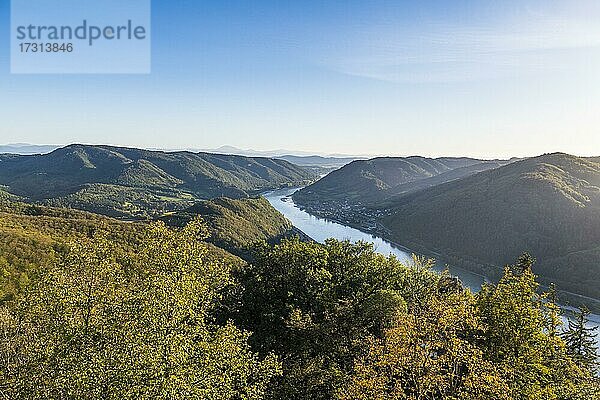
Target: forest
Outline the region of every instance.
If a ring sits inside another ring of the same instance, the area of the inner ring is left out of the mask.
[[[212,210],[205,223],[200,216],[169,226],[163,222],[127,223],[78,211],[29,205],[4,199],[0,216],[3,297],[0,306],[0,399],[188,399],[592,399],[600,397],[596,350],[586,323],[585,309],[569,326],[562,326],[553,291],[539,292],[531,256],[524,255],[505,268],[503,278],[474,295],[449,274],[433,272],[431,261],[417,256],[410,264],[378,254],[370,244],[330,240],[323,244],[288,237],[269,243],[268,234],[251,244],[236,233],[226,236],[217,216],[237,211],[240,223],[233,230],[250,229],[249,214],[254,207],[265,207],[264,202],[205,205]],[[244,243],[243,260],[209,242],[211,233],[231,238],[229,245]]]
[[[154,151],[132,148],[72,144],[45,154],[24,155],[0,154],[0,185],[4,185],[9,192],[25,201],[59,207],[70,207],[119,218],[134,219],[151,219],[168,212],[181,210],[190,207],[200,200],[206,200],[225,196],[231,198],[244,198],[268,189],[306,184],[317,176],[313,169],[297,166],[286,161],[268,158],[204,153]]]
[[[0,400],[600,400],[600,0],[328,0],[305,1],[91,0],[0,0],[0,122]]]

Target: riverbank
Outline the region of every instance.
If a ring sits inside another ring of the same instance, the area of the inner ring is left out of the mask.
[[[483,269],[475,269],[467,268],[454,260],[447,257],[441,253],[424,247],[416,243],[411,243],[409,247],[405,245],[401,244],[394,240],[390,232],[380,224],[375,225],[375,223],[369,224],[355,222],[350,219],[336,219],[335,217],[323,216],[316,213],[311,209],[300,205],[294,202],[295,206],[302,211],[328,221],[338,224],[350,227],[373,237],[378,237],[387,242],[394,247],[407,253],[435,260],[437,264],[452,265],[456,269],[461,269],[468,273],[476,275],[482,278],[486,282],[492,282],[492,279],[485,273]]]
[[[436,269],[440,271],[447,267],[452,275],[458,277],[466,287],[469,287],[472,291],[477,292],[483,283],[491,280],[487,276],[456,267],[453,263],[445,261],[442,264],[439,260],[444,258],[438,253],[416,251],[403,245],[391,242],[371,232],[363,232],[359,226],[351,226],[310,214],[296,205],[290,196],[298,188],[290,188],[262,194],[271,204],[275,208],[291,221],[295,227],[317,242],[322,242],[329,238],[334,238],[340,240],[348,239],[354,241],[360,240],[373,243],[378,251],[383,254],[393,254],[404,260],[409,260],[412,253],[421,254],[438,259]],[[563,319],[565,323],[575,309],[568,305],[560,305],[563,312]],[[590,315],[590,327],[600,326],[600,316],[597,312]],[[600,335],[600,328],[596,334]]]
[[[318,204],[310,202],[304,202],[298,205],[292,197],[293,192],[289,196],[297,207],[311,215],[339,224],[350,227],[374,236],[379,237],[404,251],[421,255],[452,266],[456,269],[461,269],[480,276],[487,282],[497,281],[502,276],[503,266],[482,263],[478,260],[466,258],[460,255],[448,253],[439,249],[432,249],[416,241],[399,243],[391,231],[380,222],[378,218],[386,212],[376,212],[362,206],[358,211],[349,205],[337,204]],[[595,313],[600,313],[600,300],[574,292],[558,289],[557,293],[559,300],[568,307],[586,307]],[[547,290],[553,281],[539,276],[541,290]]]
[[[403,261],[410,262],[412,253],[432,257],[438,260],[434,268],[438,271],[448,269],[452,276],[457,276],[465,286],[476,292],[486,280],[483,275],[470,272],[443,262],[441,256],[422,253],[395,243],[393,244],[370,232],[365,232],[357,227],[341,224],[312,215],[298,208],[290,196],[296,189],[287,190],[278,190],[263,194],[279,212],[283,214],[299,229],[318,242],[322,242],[331,237],[341,240],[348,239],[352,241],[361,241],[373,243],[378,252],[386,255],[393,254]]]

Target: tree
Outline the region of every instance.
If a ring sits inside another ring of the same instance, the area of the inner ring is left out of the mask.
[[[372,339],[370,350],[366,356],[357,360],[352,378],[348,382],[336,395],[340,400],[371,400],[466,399],[510,399],[508,386],[494,364],[484,358],[484,354],[477,345],[477,333],[481,328],[475,307],[475,300],[469,292],[437,297],[429,300],[427,305],[419,315],[410,313],[402,315],[398,321],[397,326],[386,331],[384,339],[378,340]]]
[[[371,244],[329,240],[325,244],[305,243],[295,240],[286,240],[274,247],[264,246],[256,250],[254,261],[237,274],[243,291],[234,302],[238,305],[232,318],[244,328],[254,333],[249,340],[253,348],[261,354],[273,352],[281,357],[284,374],[272,384],[270,394],[271,398],[330,399],[338,388],[348,379],[356,358],[369,350],[369,337],[382,337],[384,330],[395,326],[399,317],[408,310],[406,298],[426,298],[436,291],[439,277],[424,266],[406,266],[393,257],[386,257],[375,252]]]
[[[76,242],[67,255],[44,276],[14,301],[0,309],[0,398],[61,399],[130,399],[147,398],[166,399],[189,398],[218,399],[262,399],[267,382],[280,371],[274,355],[267,354],[262,358],[251,352],[247,343],[248,333],[241,331],[231,323],[215,324],[212,315],[224,288],[232,283],[227,265],[206,262],[206,228],[197,219],[180,231],[170,230],[160,223],[150,226],[134,256],[122,252],[104,236]]]
[[[588,327],[590,310],[583,306],[575,316],[575,319],[569,319],[568,324],[568,329],[564,332],[562,336],[566,344],[567,353],[574,359],[577,364],[593,373],[597,372],[598,364],[598,349],[595,343],[595,332],[599,327]]]
[[[486,359],[497,365],[502,377],[509,385],[511,398],[538,399],[536,398],[555,398],[568,387],[576,387],[592,378],[586,372],[577,367],[566,351],[564,342],[556,332],[559,308],[550,301],[548,294],[539,294],[536,278],[531,269],[533,260],[530,256],[521,256],[517,264],[506,268],[503,276],[497,284],[485,284],[477,297],[477,310],[483,325],[481,347]]]
[[[420,306],[408,303],[407,312],[400,315],[396,325],[386,330],[383,338],[371,338],[371,345],[367,355],[357,358],[351,377],[337,393],[338,398],[345,400],[432,399],[516,399],[539,400],[544,399],[577,400],[600,398],[600,383],[590,372],[578,367],[567,353],[564,342],[557,333],[558,309],[552,301],[552,294],[539,294],[536,280],[531,268],[532,258],[524,256],[516,265],[507,267],[499,283],[485,285],[480,293],[473,295],[469,291],[448,290],[448,285],[440,285],[445,279],[439,280],[437,293],[419,301]]]

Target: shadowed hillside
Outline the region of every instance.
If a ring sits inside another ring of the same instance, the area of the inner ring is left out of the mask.
[[[377,158],[370,160],[355,161],[338,170],[331,173],[317,182],[295,194],[293,198],[301,204],[314,201],[331,202],[346,202],[352,204],[369,204],[397,194],[411,191],[470,175],[483,170],[497,167],[507,162],[493,161],[486,162],[479,160],[467,158],[443,158],[433,159],[421,157],[408,157],[406,158]]]
[[[556,282],[560,288],[600,299],[600,163],[564,154],[548,154],[522,161],[396,198],[389,205],[382,223],[391,230],[394,240],[410,247],[427,249],[442,253],[455,262],[476,268],[486,266],[493,269],[509,262],[525,250],[538,258],[535,271],[546,282]]]

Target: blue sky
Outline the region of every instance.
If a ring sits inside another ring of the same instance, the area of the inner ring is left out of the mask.
[[[10,6],[7,0],[0,2],[0,143],[21,142],[45,144],[98,143],[159,148],[211,148],[225,145],[266,150],[280,148],[326,153],[498,157],[535,155],[555,150],[582,155],[600,155],[600,2],[594,0],[420,1],[240,1],[154,0],[152,18],[152,73],[148,75],[10,75],[9,53]]]

